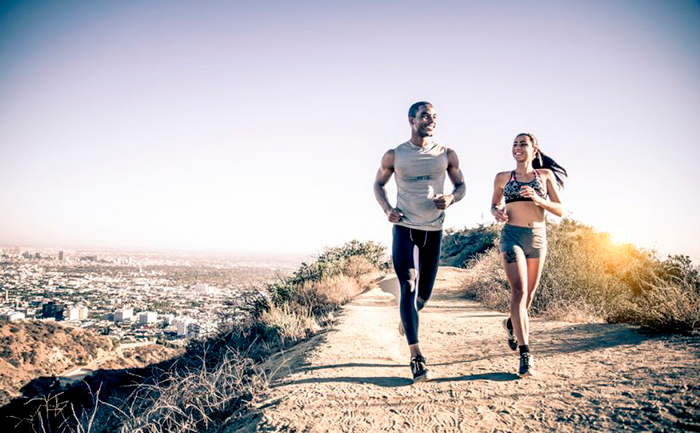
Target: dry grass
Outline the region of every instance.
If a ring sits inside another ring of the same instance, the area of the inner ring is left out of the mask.
[[[142,385],[137,388],[132,399],[138,406],[129,406],[129,412],[121,410],[124,422],[119,430],[120,433],[149,433],[172,432],[184,433],[206,431],[233,415],[232,408],[238,408],[247,396],[260,394],[266,390],[267,384],[264,376],[250,360],[234,350],[229,350],[215,366],[209,365],[206,354],[202,354],[200,365],[193,368],[173,372],[166,381],[151,385]]]
[[[697,270],[686,256],[673,256],[661,261],[651,252],[645,251],[628,244],[620,245],[611,242],[609,236],[570,220],[564,220],[559,224],[548,225],[548,251],[540,285],[532,306],[532,314],[575,322],[607,321],[632,323],[653,331],[668,332],[687,332],[700,330],[700,284]],[[498,248],[495,247],[468,263],[471,273],[466,286],[467,294],[491,308],[505,312],[510,308],[510,289],[506,278]]]
[[[470,272],[466,280],[466,290],[468,295],[488,307],[500,311],[507,311],[510,307],[510,289],[502,264],[501,256],[497,249],[494,248],[470,262],[469,266]]]
[[[681,281],[670,283],[656,277],[653,283],[647,283],[646,289],[626,303],[615,317],[616,321],[634,322],[649,330],[663,332],[682,332],[690,330],[696,330],[700,328],[700,295],[693,286]]]
[[[316,298],[321,303],[326,304],[333,308],[340,306],[359,295],[364,289],[356,278],[347,276],[343,274],[330,277],[324,277],[321,281],[314,283],[306,282],[300,289],[300,293],[306,298]]]
[[[318,331],[332,319],[332,313],[339,307],[353,299],[367,288],[368,284],[363,269],[376,270],[373,266],[369,268],[365,265],[369,262],[355,261],[351,270],[352,276],[341,274],[323,278],[317,282],[308,281],[297,287],[287,303],[280,305],[272,304],[260,316],[261,323],[275,331],[281,340],[283,346],[288,342],[295,342],[306,339]]]
[[[309,309],[295,308],[287,304],[280,306],[272,305],[267,311],[263,312],[260,318],[261,322],[271,329],[275,330],[282,341],[283,346],[287,342],[296,342],[307,338],[320,330],[320,326]]]
[[[358,279],[371,274],[377,270],[377,267],[372,263],[366,257],[360,256],[350,256],[345,262],[344,266],[342,270],[342,274],[354,278]]]

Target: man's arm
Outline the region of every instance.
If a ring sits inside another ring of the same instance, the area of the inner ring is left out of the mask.
[[[453,190],[451,194],[443,195],[437,197],[433,201],[438,209],[445,209],[454,203],[459,201],[464,197],[466,190],[463,174],[459,166],[459,160],[455,151],[451,149],[447,150],[448,163],[447,172],[450,179],[454,186]]]
[[[390,149],[383,155],[380,167],[375,178],[374,186],[373,186],[375,197],[377,201],[388,218],[390,222],[397,223],[404,216],[400,211],[392,207],[389,202],[388,199],[385,186],[389,181],[394,172],[394,150]]]

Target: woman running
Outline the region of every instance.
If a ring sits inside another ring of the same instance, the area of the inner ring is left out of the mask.
[[[511,288],[511,304],[510,317],[503,322],[508,334],[508,345],[513,350],[519,347],[520,357],[519,376],[524,377],[534,374],[534,362],[529,350],[529,322],[528,311],[531,305],[540,280],[547,249],[545,218],[545,211],[562,217],[563,209],[557,190],[563,186],[563,177],[567,176],[566,170],[541,151],[535,136],[529,133],[521,133],[514,138],[512,154],[516,162],[515,170],[498,173],[495,179],[491,211],[497,221],[505,223],[502,230],[500,244],[505,271]]]

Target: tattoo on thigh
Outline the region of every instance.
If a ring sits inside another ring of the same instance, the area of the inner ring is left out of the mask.
[[[517,256],[516,251],[512,249],[505,252],[505,259],[507,263],[512,263],[516,262]]]

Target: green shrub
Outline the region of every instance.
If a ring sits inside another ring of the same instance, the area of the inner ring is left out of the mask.
[[[354,240],[339,247],[327,248],[312,264],[302,263],[299,269],[290,277],[268,287],[272,303],[279,306],[289,301],[300,287],[307,282],[319,282],[325,277],[331,277],[342,274],[346,275],[357,272],[358,263],[357,258],[364,258],[369,265],[362,270],[366,272],[372,267],[379,269],[382,265],[385,248],[373,242],[362,242]]]
[[[496,244],[500,231],[500,226],[494,223],[489,225],[480,224],[477,228],[465,229],[458,231],[447,229],[443,237],[441,249],[441,265],[461,267],[465,267],[467,262],[491,249]]]

